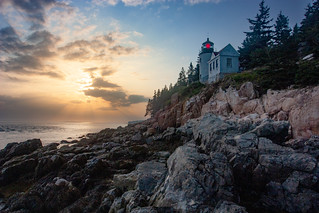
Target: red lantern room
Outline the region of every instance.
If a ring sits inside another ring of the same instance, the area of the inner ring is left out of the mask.
[[[209,38],[207,38],[207,42],[206,40],[203,44],[202,42],[201,53],[212,53],[214,50],[214,43],[209,40]]]

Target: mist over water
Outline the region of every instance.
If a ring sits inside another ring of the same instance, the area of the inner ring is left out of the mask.
[[[37,138],[41,139],[43,146],[53,142],[59,142],[62,140],[66,140],[71,141],[89,133],[94,133],[106,128],[115,128],[119,126],[125,126],[126,124],[95,123],[87,122],[69,122],[47,123],[39,123],[17,122],[0,122],[0,149],[3,149],[8,143],[15,142],[21,142],[25,141],[29,139]]]

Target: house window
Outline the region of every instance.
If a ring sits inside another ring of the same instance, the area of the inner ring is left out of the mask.
[[[210,64],[210,72],[212,69],[212,64],[210,62],[209,66]]]
[[[227,58],[227,68],[232,68],[232,58]]]
[[[216,59],[216,69],[218,69],[218,59]]]

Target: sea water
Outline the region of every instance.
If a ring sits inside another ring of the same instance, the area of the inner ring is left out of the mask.
[[[54,142],[58,142],[58,143],[62,140],[72,141],[78,139],[80,137],[89,133],[94,133],[106,128],[115,128],[119,126],[126,126],[122,124],[99,123],[83,122],[43,123],[9,122],[0,122],[0,149],[3,149],[8,143],[13,142],[22,142],[27,140],[36,138],[41,139],[43,145],[45,145]]]

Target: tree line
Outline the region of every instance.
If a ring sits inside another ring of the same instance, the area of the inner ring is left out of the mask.
[[[191,62],[186,72],[183,66],[180,71],[178,77],[178,78],[175,84],[174,85],[171,83],[168,88],[166,84],[163,89],[154,90],[154,93],[153,98],[148,100],[148,103],[146,108],[146,112],[145,116],[150,115],[154,116],[153,115],[158,111],[161,109],[165,108],[166,106],[170,105],[171,96],[175,93],[179,93],[181,98],[184,98],[192,94],[195,94],[202,86],[199,82],[199,65],[197,62],[196,66],[193,66],[192,62]]]
[[[265,1],[262,0],[259,6],[259,10],[254,19],[248,19],[250,32],[245,32],[246,37],[239,49],[240,57],[240,64],[241,70],[247,70],[262,67],[266,69],[260,69],[259,77],[263,76],[267,80],[260,86],[265,86],[270,84],[270,88],[277,89],[283,89],[290,85],[299,85],[304,86],[319,83],[318,61],[319,51],[319,5],[318,0],[307,6],[305,14],[299,27],[297,23],[293,28],[289,28],[289,17],[280,12],[273,24],[273,18],[270,17],[270,8],[265,5]]]

